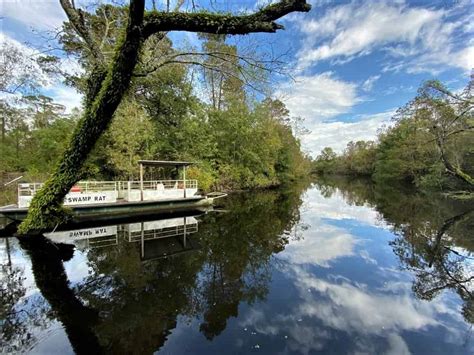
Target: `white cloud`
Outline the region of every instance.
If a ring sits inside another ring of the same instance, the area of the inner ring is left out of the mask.
[[[75,90],[74,88],[68,87],[64,85],[58,84],[50,89],[48,96],[51,96],[54,100],[56,102],[66,107],[66,113],[70,113],[73,108],[81,108],[82,104],[82,95]]]
[[[17,93],[21,91],[31,91],[31,86],[38,85],[49,85],[51,82],[47,75],[45,75],[36,61],[38,55],[38,51],[19,42],[3,33],[0,33],[0,42],[2,54],[2,60],[5,72],[0,79],[0,86],[11,93]]]
[[[390,119],[394,112],[394,110],[371,115],[357,116],[358,120],[354,122],[344,122],[340,121],[330,122],[319,122],[308,126],[312,133],[302,138],[304,146],[310,150],[314,156],[318,155],[321,150],[325,147],[332,147],[335,151],[339,153],[343,151],[349,141],[366,140],[376,140],[377,132],[382,126],[390,124]]]
[[[397,70],[405,69],[407,73],[413,74],[425,72],[428,72],[434,75],[441,73],[446,67],[451,66],[462,68],[468,71],[474,68],[474,45],[460,50],[452,52],[446,47],[436,52],[431,53],[429,52],[421,54],[414,58],[408,60],[395,62],[388,64],[384,67],[384,71]]]
[[[371,91],[375,83],[379,78],[380,80],[381,75],[372,75],[374,76],[370,76],[367,80],[366,79],[362,85],[362,89],[367,92]]]
[[[404,62],[406,57],[417,56],[418,64],[415,60],[410,64],[415,64],[417,71],[427,71],[444,66],[458,67],[467,70],[472,68],[473,60],[469,49],[469,41],[456,45],[454,37],[472,30],[469,24],[471,15],[462,15],[455,21],[446,21],[452,13],[447,10],[438,10],[430,8],[412,7],[391,2],[353,2],[348,4],[333,7],[326,11],[322,17],[300,22],[301,31],[306,35],[303,45],[298,54],[298,65],[300,69],[306,68],[319,61],[331,59],[336,63],[344,63],[360,56],[367,55],[377,49],[385,49],[390,57],[402,58],[395,63],[391,63],[387,68],[410,68]],[[459,16],[459,8],[451,12],[457,11]]]
[[[277,90],[275,95],[281,99],[287,106],[292,116],[300,116],[305,118],[305,125],[312,133],[301,138],[305,149],[316,155],[325,147],[332,147],[336,152],[341,152],[349,141],[366,140],[375,140],[378,129],[384,124],[388,124],[394,110],[371,115],[358,115],[354,117],[354,122],[328,121],[339,115],[349,113],[355,105],[364,101],[357,93],[358,84],[349,82],[336,78],[332,72],[325,72],[320,74],[310,75],[299,75],[295,77],[295,81],[282,84]],[[381,75],[375,75],[370,77],[362,84],[362,88],[369,89],[375,81],[379,79]]]
[[[292,115],[306,118],[310,124],[317,122],[321,122],[325,120],[350,111],[355,104],[361,101],[356,92],[357,84],[343,81],[335,78],[332,72],[326,72],[321,74],[317,74],[310,76],[296,76],[294,82],[288,82],[280,86],[276,92],[276,96],[281,98],[286,104]]]
[[[309,230],[305,231],[305,235],[303,239],[294,242],[287,246],[284,253],[279,258],[289,261],[294,264],[311,264],[318,265],[322,267],[330,267],[330,261],[343,257],[353,255],[353,251],[355,244],[355,238],[340,228],[328,225],[324,225],[312,224]]]
[[[0,0],[2,11],[2,16],[20,23],[35,30],[45,31],[58,29],[67,18],[60,4],[59,0]],[[111,3],[113,0],[76,0],[75,4],[77,8],[81,8],[91,12],[98,4],[105,3]],[[119,4],[121,3],[115,0],[114,4]]]
[[[9,82],[4,83],[10,91],[9,86],[18,86],[18,82],[22,82],[23,78],[28,78],[34,85],[38,85],[38,90],[51,97],[57,102],[65,106],[68,113],[75,107],[81,107],[82,95],[78,93],[75,89],[66,86],[59,81],[58,78],[54,78],[45,74],[35,60],[40,53],[36,49],[23,44],[15,40],[4,34],[0,33],[0,43],[16,48],[21,54],[16,62],[8,63],[8,67],[10,74],[7,78],[2,78]],[[78,75],[83,70],[75,59],[67,58],[62,58],[60,64],[62,71],[72,74]],[[18,92],[12,95],[2,94],[2,98],[13,101],[20,97]]]
[[[27,26],[40,30],[53,30],[59,27],[66,18],[59,1],[55,0],[2,0],[2,15],[19,22]]]

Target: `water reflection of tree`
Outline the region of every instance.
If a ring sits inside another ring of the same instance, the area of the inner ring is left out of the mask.
[[[62,323],[72,346],[75,352],[79,354],[95,354],[103,352],[97,338],[91,327],[98,321],[98,312],[84,305],[74,293],[69,286],[69,282],[62,262],[69,260],[73,254],[73,249],[72,245],[54,244],[42,236],[27,238],[20,238],[20,245],[29,255],[31,260],[32,270],[36,284],[42,295],[50,305],[54,317]]]
[[[1,331],[0,344],[0,353],[18,353],[29,347],[37,341],[36,336],[39,330],[44,329],[49,322],[49,315],[50,308],[43,298],[27,294],[25,267],[23,264],[15,264],[15,260],[19,260],[13,256],[20,253],[16,239],[11,238],[0,238],[0,240],[3,244],[2,253],[6,258],[1,261],[0,280],[0,327]]]
[[[264,298],[268,291],[269,275],[268,263],[272,254],[283,250],[289,238],[285,233],[299,220],[298,207],[301,203],[300,194],[268,192],[248,197],[238,195],[230,199],[225,207],[230,212],[222,214],[211,214],[204,217],[197,233],[189,237],[197,240],[201,246],[198,252],[142,263],[139,256],[139,246],[122,242],[114,249],[95,249],[88,252],[89,266],[93,271],[90,277],[77,287],[77,291],[93,308],[101,311],[102,321],[95,328],[101,343],[110,351],[119,352],[135,351],[147,353],[159,349],[172,329],[176,326],[177,315],[181,315],[190,318],[200,315],[204,318],[199,330],[210,340],[224,331],[229,318],[237,315],[240,302],[252,303]]]
[[[204,224],[201,232],[203,245],[203,250],[206,255],[203,277],[200,286],[200,304],[202,308],[204,321],[200,327],[201,332],[210,340],[221,333],[225,329],[228,318],[238,316],[238,305],[243,301],[249,304],[264,299],[268,291],[268,285],[270,280],[269,263],[272,254],[280,252],[288,242],[288,235],[283,232],[289,230],[299,219],[298,208],[294,208],[295,200],[291,201],[291,194],[283,195],[276,193],[267,193],[254,196],[250,201],[243,196],[235,197],[227,208],[232,212],[219,216],[219,220]]]
[[[203,319],[200,330],[210,340],[224,331],[229,318],[237,315],[240,302],[252,303],[266,297],[270,276],[269,262],[273,253],[283,250],[289,239],[288,233],[299,220],[299,207],[301,203],[301,190],[287,193],[269,192],[230,198],[226,207],[228,213],[206,215],[200,225],[199,232],[190,236],[200,244],[201,248],[196,252],[142,262],[140,256],[140,245],[128,242],[119,237],[119,244],[113,247],[92,249],[87,252],[89,276],[73,287],[69,285],[63,262],[71,258],[73,251],[70,246],[53,244],[44,238],[22,239],[20,244],[30,257],[37,287],[51,307],[53,314],[62,324],[76,353],[99,353],[105,351],[115,353],[149,353],[159,349],[177,323],[178,315],[191,319],[197,316]]]
[[[472,238],[472,230],[474,230],[474,210],[472,202],[461,202],[452,200],[438,194],[423,195],[405,186],[393,187],[375,185],[363,180],[333,179],[319,182],[326,194],[331,194],[339,190],[348,203],[358,205],[367,204],[375,208],[380,214],[384,221],[390,225],[397,236],[390,244],[401,262],[401,266],[414,273],[413,291],[421,299],[432,300],[444,290],[450,289],[457,293],[463,302],[462,313],[467,322],[474,323],[474,276],[472,272],[472,260],[474,256],[474,242]]]
[[[27,332],[25,323],[15,306],[26,293],[26,289],[23,284],[24,278],[24,271],[19,267],[12,264],[11,255],[12,252],[9,237],[2,240],[4,244],[4,251],[6,255],[6,259],[2,262],[0,272],[0,313],[2,336],[0,339],[0,350],[12,352],[19,350],[16,345],[22,343],[22,334]]]
[[[391,244],[395,253],[401,261],[405,268],[414,272],[416,278],[413,284],[413,290],[420,299],[431,300],[444,290],[450,289],[456,292],[464,302],[462,313],[465,319],[470,323],[474,323],[474,275],[465,261],[472,257],[468,255],[463,255],[454,249],[450,237],[450,233],[456,225],[460,225],[474,215],[472,210],[447,219],[440,227],[434,226],[428,222],[423,229],[412,231],[409,225],[402,228],[401,233]],[[466,250],[464,253],[470,254]]]

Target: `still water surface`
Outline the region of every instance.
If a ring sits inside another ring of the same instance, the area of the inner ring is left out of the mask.
[[[440,196],[424,196],[405,190],[384,188],[360,181],[342,181],[317,182],[288,190],[236,195],[227,199],[222,211],[167,219],[59,232],[31,240],[0,239],[2,334],[0,352],[61,353],[95,353],[230,354],[234,353],[287,354],[467,354],[474,353],[474,236],[473,203],[456,202]]]

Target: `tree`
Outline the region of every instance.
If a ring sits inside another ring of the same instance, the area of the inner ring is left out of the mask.
[[[84,174],[83,165],[98,139],[109,125],[116,110],[128,88],[135,68],[138,62],[141,46],[151,37],[163,38],[168,31],[184,31],[220,34],[246,34],[260,32],[275,32],[283,27],[274,21],[292,12],[308,12],[311,7],[305,0],[287,0],[269,5],[250,15],[233,15],[202,12],[196,13],[145,11],[145,0],[131,0],[129,6],[127,24],[116,46],[110,64],[106,65],[105,59],[100,47],[86,26],[82,10],[78,10],[71,0],[59,0],[70,22],[87,47],[93,63],[87,82],[84,114],[74,132],[68,147],[60,160],[54,173],[32,200],[27,217],[19,227],[19,233],[27,233],[37,229],[52,227],[65,220],[65,212],[61,207],[62,200],[71,187]]]
[[[440,82],[434,80],[426,82],[418,91],[418,95],[409,103],[399,111],[401,117],[411,116],[413,120],[424,122],[426,127],[437,147],[440,159],[448,173],[467,184],[471,189],[474,188],[474,177],[467,172],[462,166],[462,157],[457,150],[460,147],[453,146],[453,139],[463,135],[465,143],[470,144],[471,148],[474,143],[474,102],[473,95],[474,81],[471,79],[466,88],[460,94],[454,93],[449,90]],[[470,150],[468,154],[472,155],[474,151]]]
[[[54,120],[64,113],[65,107],[62,105],[54,102],[52,98],[42,95],[28,95],[23,97],[23,101],[29,106],[30,115],[33,120],[33,127],[41,129],[41,128],[45,128]]]
[[[19,111],[15,104],[17,101],[22,99],[23,95],[32,95],[36,93],[38,86],[45,83],[46,79],[43,73],[43,68],[39,63],[39,58],[31,53],[25,53],[21,45],[11,40],[5,39],[0,48],[0,56],[2,59],[0,62],[0,92],[1,96],[0,101],[1,151],[1,156],[6,154],[4,147],[7,131],[14,123],[12,122]]]
[[[145,158],[150,154],[153,134],[153,126],[149,116],[146,113],[137,103],[127,101],[123,101],[117,111],[116,116],[109,129],[103,137],[105,142],[101,146],[103,152],[108,166],[114,171],[116,176],[122,177],[133,180],[134,176],[138,176],[138,160]]]
[[[336,173],[336,166],[338,159],[337,153],[330,147],[325,147],[316,158],[313,163],[312,168],[313,171],[319,174],[332,174]]]
[[[392,180],[405,181],[412,183],[418,184],[430,171],[437,163],[437,158],[434,150],[434,146],[428,133],[423,122],[418,121],[408,118],[401,120],[393,127],[379,136],[379,145],[377,149],[374,178],[379,182]]]

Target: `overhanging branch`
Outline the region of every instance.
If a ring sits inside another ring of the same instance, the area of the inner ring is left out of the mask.
[[[164,12],[152,11],[145,13],[144,26],[142,34],[145,39],[157,32],[170,31],[178,31],[201,32],[217,34],[244,34],[260,32],[275,32],[279,29],[285,28],[274,21],[292,12],[307,12],[311,9],[311,5],[307,4],[305,0],[285,0],[268,6],[253,14],[238,16],[230,14],[219,14],[203,12],[199,13]]]

